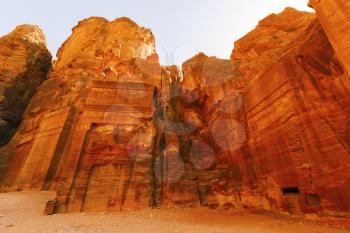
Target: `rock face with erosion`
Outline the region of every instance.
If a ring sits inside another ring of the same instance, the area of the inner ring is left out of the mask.
[[[315,9],[318,19],[330,41],[336,53],[348,74],[350,76],[350,43],[349,45],[350,37],[350,26],[349,22],[350,10],[350,2],[345,0],[310,0],[309,5]]]
[[[348,198],[350,194],[348,185],[349,179],[349,110],[349,77],[343,64],[342,57],[338,56],[319,21],[313,14],[301,13],[291,9],[286,9],[282,14],[272,15],[263,20],[255,30],[236,43],[236,47],[232,54],[232,59],[239,59],[242,66],[256,67],[255,62],[250,55],[254,50],[253,57],[258,50],[257,61],[261,65],[260,60],[268,57],[272,57],[271,61],[262,69],[254,70],[251,80],[244,95],[248,140],[249,156],[245,156],[254,172],[254,186],[248,188],[243,186],[242,201],[263,208],[283,211],[287,210],[293,213],[321,213],[327,215],[336,215],[350,210]],[[272,41],[283,39],[279,44],[288,43],[280,48],[273,47],[280,56],[270,56],[271,50],[265,39],[255,40],[256,36],[261,32],[270,28],[274,31]],[[301,27],[296,24],[302,20],[306,20]],[[283,24],[290,21],[287,26]],[[293,30],[288,28],[293,25]]]
[[[12,141],[5,150],[7,157],[6,168],[4,172],[3,190],[39,190],[57,190],[62,211],[117,210],[124,209],[145,208],[152,205],[152,165],[153,139],[156,133],[152,119],[155,111],[154,101],[161,86],[161,69],[155,49],[154,37],[150,31],[137,25],[129,19],[122,18],[109,22],[103,18],[94,17],[82,21],[73,29],[73,33],[58,51],[58,59],[49,75],[48,80],[43,83],[28,106],[24,120]]]
[[[208,206],[212,208],[255,208],[295,214],[316,214],[320,217],[349,217],[350,207],[349,171],[350,121],[349,81],[345,43],[328,21],[344,21],[345,10],[340,16],[322,18],[322,1],[313,1],[317,15],[288,8],[279,14],[273,14],[262,20],[254,30],[236,42],[230,60],[219,59],[200,53],[184,63],[181,69],[175,66],[160,67],[152,33],[124,17],[111,22],[95,17],[81,21],[59,51],[48,79],[40,87],[28,106],[24,119],[12,141],[2,151],[3,164],[1,190],[57,190],[60,212],[136,209],[159,206]]]
[[[47,78],[47,74],[51,66],[51,54],[46,48],[45,36],[39,27],[30,25],[21,25],[7,35],[0,38],[0,136],[0,146],[7,143],[17,128],[22,119],[22,116],[28,103],[42,81]]]

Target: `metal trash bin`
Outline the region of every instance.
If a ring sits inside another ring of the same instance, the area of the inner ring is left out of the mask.
[[[45,207],[45,211],[43,212],[47,215],[51,215],[55,214],[55,212],[57,205],[57,200],[50,200],[46,203]]]

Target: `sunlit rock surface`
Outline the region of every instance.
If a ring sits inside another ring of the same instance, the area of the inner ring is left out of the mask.
[[[348,127],[349,123],[349,79],[325,32],[313,13],[300,12],[288,7],[283,13],[271,15],[261,21],[256,29],[235,43],[235,48],[231,57],[231,62],[210,57],[200,54],[183,64],[184,80],[180,85],[182,100],[177,101],[177,111],[184,122],[195,129],[190,134],[179,137],[187,140],[180,140],[180,147],[190,148],[191,143],[206,142],[202,147],[206,155],[215,154],[215,164],[222,164],[226,173],[220,180],[222,187],[209,189],[215,193],[214,200],[224,199],[226,206],[239,204],[247,206],[296,214],[318,213],[322,216],[346,216],[350,208],[348,204],[349,137]]]
[[[256,73],[244,96],[248,140],[249,156],[254,172],[255,188],[246,189],[242,195],[242,201],[262,208],[299,213],[322,213],[326,215],[335,215],[340,212],[346,212],[350,210],[348,199],[349,193],[348,185],[349,143],[349,78],[336,55],[322,27],[315,18],[310,18],[307,25],[294,42],[283,48],[283,53]],[[298,32],[288,32],[292,34]]]
[[[47,78],[47,74],[51,66],[51,55],[46,46],[45,37],[42,31],[39,27],[31,25],[21,25],[7,35],[0,38],[0,136],[0,146],[8,142],[14,132],[21,121],[26,106],[42,81]]]
[[[57,190],[62,211],[91,211],[145,208],[152,205],[152,162],[153,138],[156,133],[152,119],[155,109],[154,101],[161,86],[161,67],[154,49],[154,39],[150,31],[140,27],[127,18],[121,18],[111,22],[101,18],[90,18],[80,22],[58,53],[58,59],[49,75],[49,79],[43,83],[28,106],[24,120],[12,141],[2,152],[8,159],[4,170],[3,189],[8,190],[38,189]]]
[[[265,68],[278,60],[286,53],[288,49],[296,44],[300,43],[299,39],[301,34],[306,31],[311,21],[317,17],[312,13],[301,12],[291,8],[286,8],[281,14],[272,14],[261,20],[255,29],[242,38],[235,42],[234,50],[231,55],[231,60],[235,61],[237,68],[242,74],[246,78],[250,80],[254,79],[254,77],[264,71]]]
[[[321,20],[314,14],[288,8],[280,14],[273,14],[262,20],[254,30],[236,42],[230,61],[199,53],[179,67],[174,66],[162,67],[159,63],[152,33],[124,17],[111,22],[95,17],[81,21],[59,51],[48,80],[42,84],[27,108],[23,122],[11,142],[1,150],[3,163],[1,190],[57,190],[60,212],[123,210],[162,206],[207,206],[213,208],[249,208],[270,210],[295,214],[317,214],[315,218],[347,217],[350,210],[349,162],[349,112],[349,78],[347,72],[346,46],[341,47],[342,38],[326,26],[327,18]],[[318,13],[322,9],[321,3],[312,3]]]
[[[318,19],[330,41],[336,53],[348,74],[350,76],[350,46],[349,42],[350,38],[350,27],[349,23],[350,9],[350,2],[345,0],[310,0],[309,5],[315,9]]]

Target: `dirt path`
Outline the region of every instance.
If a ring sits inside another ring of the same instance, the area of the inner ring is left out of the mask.
[[[149,210],[130,212],[102,213],[91,213],[61,214],[50,216],[46,216],[42,214],[45,203],[54,193],[42,192],[24,192],[22,193],[10,193],[0,194],[0,232],[5,233],[113,233],[224,233],[349,233],[350,231],[326,227],[313,224],[298,222],[294,220],[289,221],[265,216],[261,216],[250,214],[235,213],[221,210],[197,209],[171,209]]]

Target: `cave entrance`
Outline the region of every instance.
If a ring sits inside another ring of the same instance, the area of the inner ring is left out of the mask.
[[[285,198],[286,203],[288,208],[289,213],[294,215],[298,215],[302,214],[302,213],[299,201],[300,199],[300,192],[298,188],[296,187],[290,187],[286,188],[283,188],[282,191]]]

